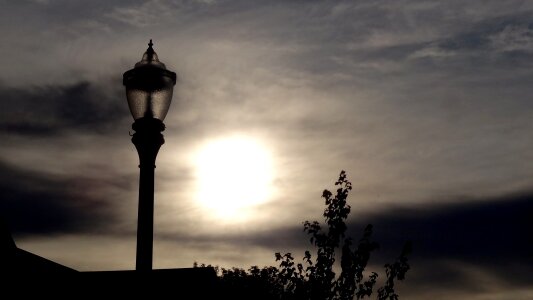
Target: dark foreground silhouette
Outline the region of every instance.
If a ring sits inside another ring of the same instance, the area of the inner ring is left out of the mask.
[[[167,297],[169,295],[179,299],[213,299],[220,295],[219,281],[213,268],[197,268],[163,269],[144,271],[127,270],[119,271],[80,272],[26,251],[17,247],[7,227],[0,221],[0,285],[2,289],[0,297],[6,299],[18,298],[63,299],[107,298],[111,296],[137,298],[141,296],[146,296],[150,299]]]
[[[317,251],[313,256],[310,251],[305,251],[302,263],[297,263],[291,253],[282,254],[276,252],[275,257],[279,264],[279,268],[271,266],[261,268],[254,266],[247,270],[236,268],[229,269],[214,267],[219,275],[221,282],[220,286],[223,294],[230,295],[235,299],[274,299],[323,300],[327,299],[344,300],[361,299],[371,296],[375,288],[378,277],[377,272],[371,272],[367,277],[364,272],[372,252],[379,247],[378,243],[372,240],[372,225],[367,226],[358,242],[345,235],[347,227],[345,222],[352,208],[347,203],[348,194],[352,189],[352,184],[347,179],[345,171],[341,171],[339,178],[335,184],[337,188],[335,194],[325,189],[321,197],[325,200],[326,207],[323,214],[326,227],[324,228],[316,221],[303,223],[305,232],[310,236],[310,241]],[[385,265],[386,277],[382,286],[377,289],[377,300],[395,300],[399,297],[395,290],[395,283],[399,280],[403,280],[410,267],[408,263],[407,255],[411,252],[411,243],[407,242],[396,261]],[[340,260],[340,275],[335,274],[334,268],[339,248]]]

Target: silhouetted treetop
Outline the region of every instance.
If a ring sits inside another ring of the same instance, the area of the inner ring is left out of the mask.
[[[275,258],[280,267],[261,267],[253,266],[247,270],[236,268],[227,269],[215,267],[219,274],[222,288],[226,295],[235,299],[347,300],[360,299],[371,296],[378,280],[378,273],[372,272],[365,277],[365,271],[373,251],[379,248],[379,244],[372,240],[373,227],[370,223],[364,230],[362,237],[356,242],[350,237],[346,237],[346,221],[352,208],[346,203],[353,184],[347,179],[346,171],[341,171],[338,180],[334,183],[337,188],[335,194],[325,189],[322,194],[326,207],[323,213],[325,223],[323,227],[318,221],[307,221],[303,222],[304,231],[310,236],[309,241],[314,247],[314,255],[311,250],[306,250],[302,259],[302,263],[296,263],[292,253],[275,253]],[[411,253],[411,242],[406,242],[403,249],[398,257],[393,263],[385,264],[386,277],[383,285],[377,289],[377,300],[397,300],[399,296],[395,291],[395,285],[398,280],[404,280],[409,267],[407,256]],[[335,266],[340,266],[340,275],[335,273]],[[337,254],[340,254],[340,262],[336,262]]]

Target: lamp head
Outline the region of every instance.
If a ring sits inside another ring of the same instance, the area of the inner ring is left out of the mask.
[[[123,73],[123,83],[126,88],[126,95],[129,107],[134,120],[145,118],[154,118],[163,121],[169,109],[173,93],[173,88],[176,82],[176,73],[167,70],[164,64],[160,62],[157,55],[152,48],[153,44],[151,39],[148,47],[142,58],[142,60],[135,64],[134,68]]]

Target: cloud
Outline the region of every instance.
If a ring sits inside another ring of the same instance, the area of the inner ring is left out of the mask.
[[[105,86],[83,81],[67,85],[61,85],[33,86],[27,89],[0,86],[0,92],[3,96],[4,109],[0,113],[0,132],[7,134],[38,135],[56,135],[69,131],[107,133],[113,132],[116,124],[128,117],[125,102],[118,100],[124,97],[117,87],[109,88]]]
[[[480,63],[483,61],[490,61],[507,60],[512,57],[507,54],[513,53],[517,54],[530,55],[533,48],[533,35],[531,31],[532,24],[530,16],[532,12],[523,12],[506,15],[501,15],[490,18],[485,18],[447,36],[441,36],[436,38],[421,45],[421,48],[413,52],[409,57],[412,58],[432,58],[437,59],[448,58],[447,63],[451,60],[461,60],[468,59]]]
[[[121,3],[112,7],[109,12],[103,15],[105,20],[112,20],[112,22],[121,23],[131,28],[139,29],[160,26],[166,27],[168,23],[180,23],[184,20],[179,19],[187,19],[192,15],[201,16],[212,11],[212,6],[217,6],[218,9],[227,4],[218,4],[223,1],[210,0],[174,1],[150,0],[152,1],[146,1],[134,3],[128,2]]]
[[[467,290],[473,288],[486,287],[480,277],[471,272],[478,272],[492,278],[500,284],[523,288],[529,285],[528,279],[533,275],[533,270],[529,267],[533,262],[533,240],[528,232],[533,226],[531,215],[533,208],[533,192],[527,191],[483,200],[477,199],[463,199],[452,205],[437,205],[431,208],[392,208],[385,215],[369,216],[363,218],[374,224],[375,232],[375,239],[381,243],[380,257],[393,255],[393,250],[402,240],[409,239],[413,241],[414,249],[410,259],[413,273],[409,276],[410,284],[418,287],[434,284]]]
[[[94,196],[91,191],[95,186],[102,185],[102,182],[56,176],[19,169],[1,161],[0,166],[0,193],[1,197],[0,206],[1,215],[14,235],[35,235],[85,231],[90,232],[96,232],[104,229],[108,223],[117,222],[111,204],[105,200]]]
[[[529,24],[511,25],[505,26],[502,30],[489,36],[488,39],[490,40],[491,44],[495,51],[502,52],[511,52],[515,51],[528,52],[533,52],[533,23]]]
[[[376,239],[400,242],[401,239],[412,239],[417,250],[415,257],[422,260],[442,259],[459,260],[471,263],[477,263],[497,269],[533,259],[530,255],[533,245],[533,241],[527,233],[533,224],[531,217],[533,194],[530,190],[522,193],[515,193],[487,199],[478,199],[464,198],[452,205],[441,204],[431,207],[391,208],[384,216],[379,214],[375,216],[371,215],[363,218],[376,226]]]

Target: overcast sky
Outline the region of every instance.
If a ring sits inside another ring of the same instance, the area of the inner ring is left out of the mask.
[[[164,134],[166,140],[157,159],[154,264],[155,268],[190,267],[195,261],[226,266],[274,265],[274,252],[292,251],[298,259],[309,246],[300,222],[322,218],[322,189],[331,189],[340,171],[345,169],[352,182],[350,232],[357,238],[367,223],[374,223],[376,238],[382,245],[373,264],[378,266],[396,257],[404,240],[413,240],[412,268],[399,294],[407,299],[531,299],[533,295],[533,204],[533,1],[296,1],[66,1],[60,0],[0,1],[0,98],[0,213],[21,248],[79,270],[134,269],[135,257],[138,185],[138,158],[130,137],[132,119],[125,98],[121,75],[139,61],[151,38],[160,60],[179,75]],[[214,143],[235,139],[259,146],[269,161],[268,191],[263,200],[230,217],[222,217],[199,200],[198,154]]]

